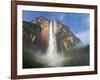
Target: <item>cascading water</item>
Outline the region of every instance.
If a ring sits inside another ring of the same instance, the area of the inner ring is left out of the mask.
[[[47,55],[50,59],[54,59],[54,58],[57,54],[57,50],[56,37],[56,24],[55,20],[53,24],[52,20],[50,24],[49,37],[49,43],[47,51]]]
[[[49,36],[49,43],[46,55],[47,55],[48,61],[48,65],[53,66],[61,66],[63,61],[64,61],[64,55],[63,58],[61,52],[60,55],[57,51],[57,44],[56,39],[57,29],[57,25],[56,21],[51,22],[53,21],[51,21],[50,25]]]
[[[57,25],[56,21],[51,21],[50,23],[49,36],[48,48],[47,49],[46,54],[36,54],[35,56],[36,60],[40,62],[49,66],[63,66],[63,62],[65,61],[65,58],[63,54],[62,53],[58,53],[57,50],[57,44],[56,39],[57,29]]]

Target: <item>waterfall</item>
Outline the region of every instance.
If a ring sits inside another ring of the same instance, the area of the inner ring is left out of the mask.
[[[47,54],[36,54],[35,56],[36,60],[40,62],[49,66],[63,66],[63,62],[65,61],[65,58],[63,54],[62,53],[58,53],[57,48],[57,42],[56,38],[57,30],[57,22],[56,21],[52,21],[51,20],[50,24],[49,28],[50,26],[49,32],[49,36],[48,47],[46,53]],[[40,53],[41,53],[41,52],[40,51]]]
[[[64,60],[64,56],[62,56],[62,54],[57,52],[57,43],[56,39],[57,29],[57,25],[56,21],[51,21],[50,24],[49,37],[49,42],[47,51],[46,55],[48,56],[46,56],[48,59],[47,58],[48,62],[47,60],[48,63],[47,64],[51,66],[61,66],[62,65]]]
[[[57,50],[56,37],[56,22],[54,21],[53,23],[52,20],[50,24],[49,37],[49,42],[47,52],[47,56],[51,59],[53,59],[57,54]]]

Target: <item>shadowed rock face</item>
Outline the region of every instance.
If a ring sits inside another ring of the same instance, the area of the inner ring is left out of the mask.
[[[41,16],[37,17],[35,18],[37,19],[35,19],[30,22],[23,21],[23,41],[25,45],[26,43],[28,47],[29,44],[29,46],[33,46],[39,49],[46,50],[48,46],[49,38],[49,37],[50,21]],[[58,51],[61,51],[68,50],[80,42],[80,39],[75,36],[68,27],[69,26],[66,26],[59,21],[56,21],[57,25],[56,23],[57,27],[57,35],[56,33],[57,47]]]
[[[66,26],[60,22],[58,20],[57,23],[57,38],[58,50],[64,49],[62,50],[68,50],[80,42],[80,39],[75,36],[68,27],[69,26]]]

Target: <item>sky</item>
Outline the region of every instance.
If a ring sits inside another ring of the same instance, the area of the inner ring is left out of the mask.
[[[83,41],[84,39],[86,43],[89,43],[89,30],[90,24],[89,26],[90,22],[89,24],[90,20],[90,14],[86,13],[70,13],[56,12],[46,12],[48,11],[45,12],[41,11],[43,12],[39,11],[26,11],[26,10],[22,12],[22,17],[23,21],[28,21],[29,22],[33,20],[37,17],[39,16],[43,16],[45,18],[49,20],[57,20],[61,21],[64,25],[68,26],[73,33]]]

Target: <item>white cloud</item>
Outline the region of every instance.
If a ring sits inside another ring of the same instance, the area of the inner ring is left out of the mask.
[[[75,35],[79,38],[80,38],[81,42],[82,40],[83,45],[88,45],[90,41],[90,34],[89,30],[87,31],[81,32]]]

